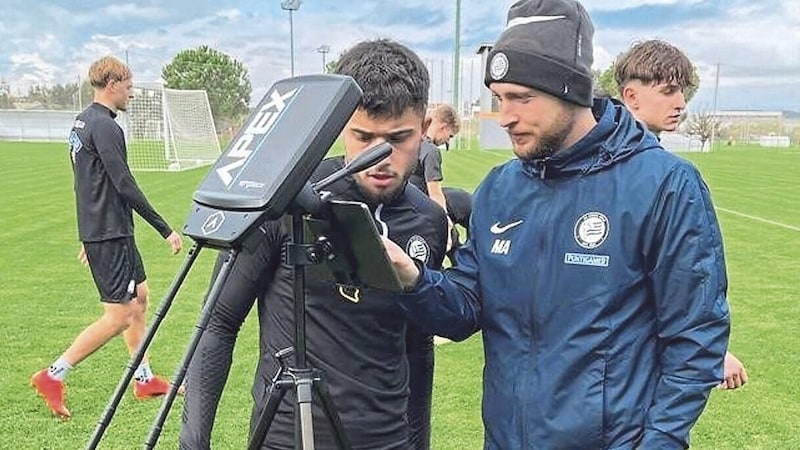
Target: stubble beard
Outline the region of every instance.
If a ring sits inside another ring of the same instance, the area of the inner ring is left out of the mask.
[[[569,110],[564,112],[547,132],[538,139],[534,147],[523,159],[527,160],[544,159],[552,156],[557,152],[562,149],[564,142],[574,126],[576,115],[574,111]]]
[[[399,182],[394,188],[380,191],[380,192],[365,187],[362,183],[363,178],[356,180],[356,186],[361,194],[375,204],[388,204],[393,202],[400,194],[403,190],[411,174],[411,169],[403,173]]]

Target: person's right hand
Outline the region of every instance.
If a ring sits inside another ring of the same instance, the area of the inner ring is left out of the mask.
[[[404,289],[407,290],[413,287],[417,284],[420,274],[419,270],[413,260],[404,252],[402,248],[389,239],[382,236],[381,238],[386,249],[388,257],[396,272]]]
[[[80,263],[84,266],[88,266],[88,258],[86,254],[84,245],[82,243],[77,257]]]
[[[453,229],[455,226],[453,222],[449,216],[447,216],[448,228],[447,235],[445,252],[448,253],[452,250],[454,244],[455,244],[454,240],[454,236]]]
[[[176,231],[172,231],[172,233],[164,239],[171,245],[172,254],[176,254],[180,252],[182,248],[182,239],[180,235]]]
[[[737,389],[744,385],[748,380],[748,376],[746,371],[742,362],[728,351],[724,358],[724,380],[717,386],[722,389]]]

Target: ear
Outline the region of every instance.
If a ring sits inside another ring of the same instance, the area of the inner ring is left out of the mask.
[[[430,117],[425,117],[422,123],[422,137],[424,138],[427,134],[429,128],[432,122],[432,118]]]
[[[622,95],[622,100],[625,105],[629,108],[638,109],[639,103],[638,90],[633,86],[629,83],[623,88]]]

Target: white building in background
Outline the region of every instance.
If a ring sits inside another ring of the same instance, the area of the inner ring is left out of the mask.
[[[783,113],[779,111],[743,110],[721,110],[716,112],[715,116],[724,122],[735,122],[740,123],[758,121],[769,121],[780,122],[783,118]]]
[[[674,152],[701,152],[701,141],[698,139],[678,133],[670,132],[663,132],[660,136],[660,140],[661,144],[666,150]],[[709,147],[707,142],[704,151],[708,151]]]
[[[790,147],[790,136],[784,135],[786,131],[783,112],[779,111],[733,110],[722,110],[713,115],[719,122],[724,130],[734,130],[729,143],[738,143],[758,145],[764,147]],[[701,141],[695,137],[683,135],[678,132],[670,133],[661,133],[661,143],[668,150],[678,152],[701,152]],[[721,137],[717,135],[715,147],[725,145]],[[710,151],[711,143],[707,142],[703,151]]]
[[[511,142],[506,132],[499,124],[499,109],[496,100],[494,100],[489,89],[481,82],[481,90],[479,99],[480,111],[478,115],[479,119],[478,137],[480,149],[506,150],[511,149]],[[494,45],[486,42],[479,45],[476,53],[481,55],[481,67],[486,67],[488,55]]]
[[[790,140],[785,127],[783,111],[753,110],[721,110],[714,114],[724,129],[733,127],[737,130],[733,138],[736,142],[754,144],[766,147],[789,147]]]
[[[790,137],[782,135],[769,135],[765,136],[760,136],[758,142],[760,146],[765,147],[773,147],[786,148],[790,147]]]
[[[60,141],[65,142],[73,125],[77,111],[39,110],[4,109],[0,111],[0,140],[19,141],[44,141],[55,142]]]

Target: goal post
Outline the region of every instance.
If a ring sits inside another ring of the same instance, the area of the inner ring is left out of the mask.
[[[180,90],[164,88],[158,85],[145,85],[135,87],[133,99],[129,102],[127,111],[119,120],[125,132],[128,151],[128,161],[132,171],[179,171],[212,164],[219,158],[221,150],[206,92],[202,90]]]

